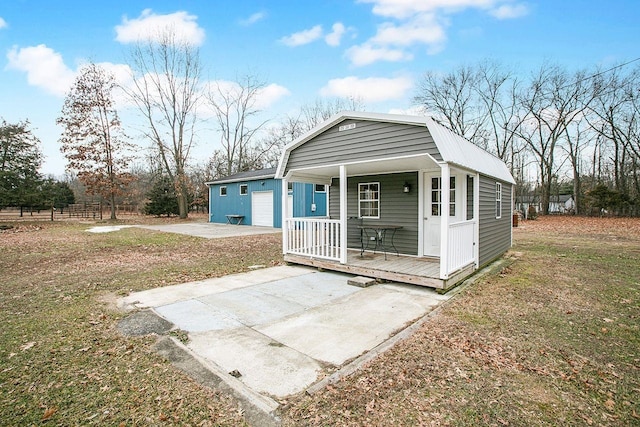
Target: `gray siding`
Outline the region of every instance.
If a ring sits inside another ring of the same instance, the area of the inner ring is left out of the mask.
[[[356,227],[362,222],[358,217],[358,183],[373,182],[380,182],[380,219],[368,219],[362,220],[366,224],[372,223],[401,225],[403,228],[397,231],[394,238],[394,243],[399,252],[404,254],[417,255],[418,249],[418,191],[417,172],[351,177],[347,178],[348,202],[347,210],[348,224],[347,228],[348,240],[348,248],[360,248],[360,230]],[[334,178],[330,190],[329,216],[336,219],[340,216],[339,203],[340,191],[339,180]],[[410,193],[403,193],[403,188],[405,181],[411,185]]]
[[[501,255],[509,249],[511,244],[511,206],[512,202],[511,197],[511,184],[505,182],[497,181],[493,178],[481,175],[479,189],[480,193],[479,220],[479,260],[480,266],[485,265]],[[502,182],[502,210],[500,219],[496,219],[496,182]]]
[[[428,153],[438,161],[442,159],[427,128],[422,126],[359,120],[345,120],[296,148],[291,153],[286,166],[287,170],[331,164],[338,164],[346,162],[351,162]],[[355,123],[355,129],[339,131],[339,127]]]

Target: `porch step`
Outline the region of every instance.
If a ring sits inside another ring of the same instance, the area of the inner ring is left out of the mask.
[[[376,279],[368,277],[361,276],[358,276],[348,279],[347,284],[364,288],[376,284]]]

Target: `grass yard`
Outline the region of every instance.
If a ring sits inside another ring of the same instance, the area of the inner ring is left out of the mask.
[[[284,425],[354,426],[479,425],[597,425],[611,426],[640,425],[640,219],[602,219],[547,217],[524,223],[514,231],[515,245],[509,255],[515,261],[497,275],[479,281],[464,291],[416,334],[346,379],[313,396],[293,396],[284,407],[282,416]],[[75,222],[21,223],[0,234],[0,323],[0,425],[245,425],[237,405],[223,394],[202,387],[153,353],[153,338],[121,337],[115,327],[122,315],[109,303],[128,292],[243,271],[255,264],[273,265],[280,262],[280,234],[209,240],[133,228],[105,234],[87,234],[88,225]]]
[[[515,262],[496,276],[477,282],[428,322],[418,333],[375,360],[358,373],[317,395],[293,400],[286,411],[287,425],[370,426],[481,426],[546,426],[569,425],[620,426],[640,425],[640,220],[547,217],[526,223],[514,231],[515,245],[509,256],[516,258]]]
[[[250,265],[278,263],[281,258],[280,234],[232,239],[203,239],[134,228],[103,234],[92,234],[85,231],[91,225],[69,222],[14,224],[16,228],[0,233],[0,270],[2,274],[0,301],[0,425],[37,425],[46,420],[48,425],[202,425],[244,425],[236,404],[220,393],[201,387],[153,352],[153,338],[124,338],[115,327],[122,315],[106,302],[133,291],[243,271]]]

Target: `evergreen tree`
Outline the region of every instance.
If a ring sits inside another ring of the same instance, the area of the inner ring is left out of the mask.
[[[158,216],[165,215],[170,216],[179,214],[179,207],[174,184],[171,178],[166,176],[160,176],[155,182],[148,196],[150,200],[145,206],[144,213],[148,215],[153,215]]]

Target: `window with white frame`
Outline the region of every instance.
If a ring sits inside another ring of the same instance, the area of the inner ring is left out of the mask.
[[[242,195],[247,195],[248,193],[248,185],[246,184],[241,184],[239,187],[239,194]]]
[[[226,196],[227,194],[227,187],[225,186],[221,186],[219,189],[219,195],[222,196]]]
[[[449,192],[450,196],[449,201],[449,216],[454,217],[456,216],[456,177],[451,175],[450,180],[450,188]]]
[[[380,182],[374,182],[370,183],[358,183],[358,214],[360,218],[371,218],[378,219],[380,216]]]
[[[496,182],[496,219],[497,219],[501,218],[502,206],[502,184],[498,182]]]
[[[441,204],[442,194],[441,177],[432,177],[431,182],[431,216],[441,216],[442,212]],[[449,201],[449,216],[455,217],[456,213],[456,176],[450,176]]]
[[[326,192],[326,186],[323,184],[315,184],[315,192]]]

